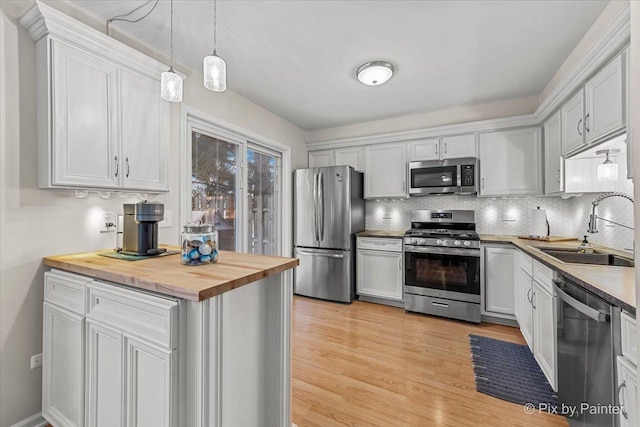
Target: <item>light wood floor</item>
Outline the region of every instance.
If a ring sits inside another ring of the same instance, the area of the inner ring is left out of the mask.
[[[292,419],[299,427],[312,426],[328,427],[333,426],[491,426],[568,426],[564,418],[546,414],[526,415],[522,406],[504,401],[476,392],[468,340],[469,333],[525,344],[517,328],[487,324],[475,325],[463,322],[407,313],[402,309],[356,301],[351,306],[295,296],[294,300],[292,348],[293,352],[292,369]]]

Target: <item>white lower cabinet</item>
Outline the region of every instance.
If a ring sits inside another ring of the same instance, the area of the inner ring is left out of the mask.
[[[534,279],[533,284],[532,298],[533,302],[533,352],[535,357],[543,372],[551,384],[552,388],[556,389],[556,364],[557,356],[556,351],[557,347],[556,342],[556,304],[554,296],[543,286]]]
[[[357,265],[357,294],[364,299],[368,297],[395,302],[403,302],[403,277],[404,269],[403,262],[402,239],[380,238],[358,238]]]
[[[482,294],[482,313],[490,315],[514,319],[514,281],[515,249],[505,246],[492,246],[484,245],[484,285]]]
[[[521,316],[518,321],[522,335],[530,348],[533,349],[533,307],[531,303],[532,285],[533,280],[530,274],[526,271],[520,268],[517,272],[517,285],[520,289],[518,293],[520,299],[519,303]],[[516,300],[515,304],[519,304]]]
[[[617,356],[617,384],[618,402],[621,407],[621,413],[618,417],[620,427],[633,427],[638,426],[638,421],[637,400],[638,396],[637,377],[637,368],[625,358],[622,356]]]

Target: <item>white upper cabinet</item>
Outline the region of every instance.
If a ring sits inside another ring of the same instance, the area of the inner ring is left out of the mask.
[[[50,101],[51,126],[50,145],[46,127],[41,126],[42,138],[39,150],[46,152],[39,153],[40,163],[39,183],[40,187],[60,186],[111,188],[117,188],[119,183],[117,109],[117,67],[110,62],[58,41],[49,40],[51,66],[50,93],[38,93],[38,108],[46,108],[48,97]],[[47,51],[38,56],[38,70],[44,74],[48,68]],[[49,156],[43,155],[49,150]],[[44,44],[39,47],[46,49]]]
[[[391,143],[389,144],[380,144],[365,146],[364,150],[365,154],[364,195],[365,198],[406,198],[408,194],[407,191],[407,168],[405,143]]]
[[[465,135],[448,136],[441,138],[441,158],[444,159],[466,157],[477,157],[476,140],[476,134],[463,134]]]
[[[363,147],[350,147],[346,148],[335,149],[335,166],[348,165],[352,166],[355,170],[360,172],[364,171],[364,158]]]
[[[495,132],[480,134],[479,140],[480,166],[480,196],[496,196],[542,194],[542,166],[541,162],[542,156],[540,130],[539,127]]]
[[[121,76],[122,135],[122,158],[124,162],[122,172],[125,188],[168,191],[167,165],[169,146],[169,105],[158,96],[160,88],[160,80],[128,71],[122,71]]]
[[[625,126],[626,107],[624,94],[625,88],[625,58],[621,53],[585,84],[585,109],[584,126],[586,143],[590,143]]]
[[[308,164],[309,168],[326,167],[335,165],[334,154],[334,150],[322,150],[318,151],[308,152]]]
[[[552,194],[564,191],[563,162],[561,140],[562,129],[561,128],[561,112],[559,111],[544,123],[545,168],[545,194]]]
[[[462,134],[464,135],[447,136],[440,138],[432,138],[421,140],[412,141],[408,143],[408,156],[410,161],[433,160],[441,160],[453,158],[468,157],[477,157],[476,140],[476,134]]]
[[[117,190],[168,191],[169,121],[169,104],[160,98],[159,74],[167,69],[165,65],[41,2],[38,2],[19,19],[36,43],[37,81],[38,180],[40,188],[79,188]]]
[[[562,145],[562,151],[563,155],[568,153],[584,145],[584,90],[580,89],[561,109]]]

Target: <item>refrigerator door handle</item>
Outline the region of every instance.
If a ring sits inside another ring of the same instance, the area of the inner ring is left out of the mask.
[[[313,192],[313,206],[314,210],[313,214],[313,218],[314,238],[316,242],[319,240],[318,229],[318,173],[314,173]]]
[[[334,258],[339,259],[343,259],[345,255],[339,254],[327,254],[311,252],[303,251],[299,250],[296,252],[297,254],[308,255],[318,257]]]
[[[319,239],[320,241],[324,239],[324,184],[323,173],[319,172],[318,188],[319,208]]]

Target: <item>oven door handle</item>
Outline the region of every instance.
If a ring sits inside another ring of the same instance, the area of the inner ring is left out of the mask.
[[[454,248],[425,247],[406,245],[405,244],[404,249],[405,252],[414,253],[434,254],[439,255],[448,255],[468,257],[475,257],[480,258],[481,251],[476,249]]]

